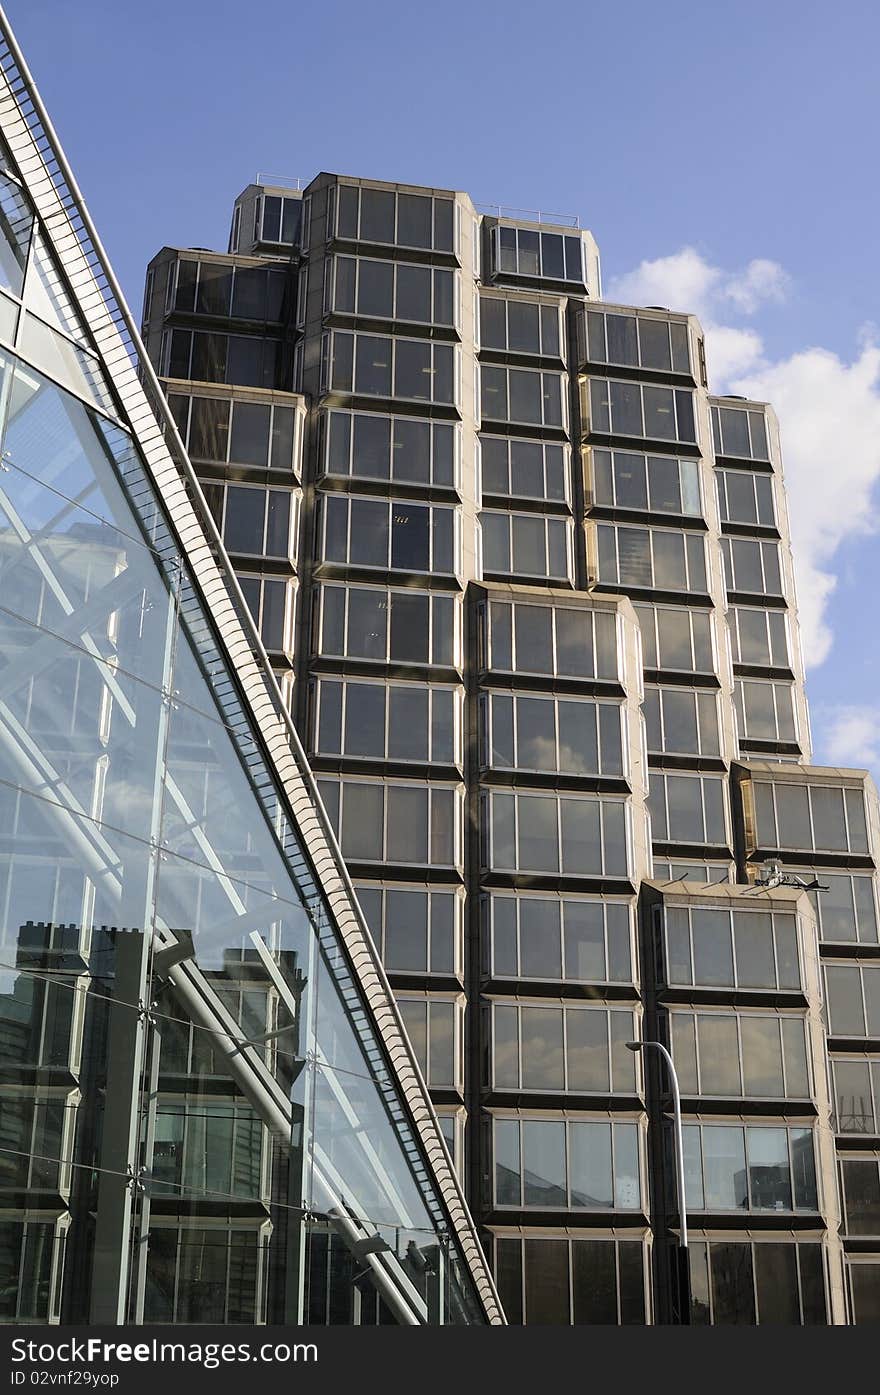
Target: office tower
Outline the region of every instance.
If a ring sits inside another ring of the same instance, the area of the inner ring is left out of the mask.
[[[235,200],[227,252],[165,247],[149,264],[143,337],[288,701],[494,1264],[510,1322],[866,1323],[880,1315],[877,795],[865,772],[812,766],[777,421],[768,404],[709,396],[702,327],[687,313],[603,303],[596,243],[572,218],[477,207],[461,192],[321,174],[305,186],[259,178]],[[625,1043],[642,1036],[670,1047],[681,1083],[690,1250],[689,1285],[681,1277],[669,1081],[656,1051],[630,1052]],[[291,455],[288,420],[300,421]]]
[[[434,1113],[289,716],[270,681],[262,648],[183,454],[158,385],[139,352],[135,330],[30,77],[0,11],[0,966],[0,1320],[13,1323],[407,1324],[503,1322],[497,1296]],[[272,450],[295,460],[303,423],[282,393],[273,420]]]

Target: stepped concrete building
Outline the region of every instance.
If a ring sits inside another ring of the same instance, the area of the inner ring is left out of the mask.
[[[10,1323],[419,1324],[504,1322],[494,1284],[409,1041],[289,714],[271,678],[265,652],[77,187],[1,10],[0,15],[0,983],[0,1320]],[[265,422],[284,504],[300,457],[305,423],[300,399],[284,393],[245,394],[234,410],[254,432]],[[272,643],[273,576],[245,591]],[[259,550],[276,552],[280,515],[272,510]],[[261,263],[251,270],[252,293],[268,282]]]
[[[486,1246],[511,1323],[860,1323],[880,1320],[880,960],[876,871],[880,845],[877,793],[864,772],[813,766],[778,432],[770,405],[710,395],[702,327],[687,313],[604,303],[596,244],[574,219],[477,207],[465,193],[321,173],[304,187],[257,180],[235,200],[227,252],[165,247],[148,266],[142,338],[306,751]],[[680,1079],[689,1258],[683,1263],[668,1078],[656,1053],[627,1050],[640,1037],[669,1047]]]

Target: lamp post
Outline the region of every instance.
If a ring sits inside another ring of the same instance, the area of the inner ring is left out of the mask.
[[[626,1047],[635,1053],[651,1047],[659,1052],[666,1064],[670,1080],[673,1100],[677,1202],[679,1214],[680,1230],[678,1263],[679,1323],[690,1324],[690,1276],[685,1193],[685,1180],[681,1107],[679,1083],[671,1055],[663,1044],[656,1040],[628,1041]]]

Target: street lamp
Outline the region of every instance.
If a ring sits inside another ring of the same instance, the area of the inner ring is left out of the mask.
[[[665,1061],[670,1079],[673,1101],[676,1166],[676,1187],[680,1226],[678,1262],[679,1301],[679,1322],[686,1324],[690,1322],[690,1277],[686,1211],[684,1159],[680,1091],[677,1075],[671,1055],[665,1046],[657,1040],[627,1041],[627,1048],[636,1053],[648,1048],[656,1049]]]

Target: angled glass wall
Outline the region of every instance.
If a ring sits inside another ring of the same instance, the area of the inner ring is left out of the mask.
[[[188,559],[175,541],[137,444],[118,410],[113,383],[65,294],[63,279],[17,179],[6,178],[1,232],[7,321],[0,331],[0,448],[0,1320],[17,1323],[466,1323],[502,1320],[484,1270],[478,1281],[410,1106],[391,1068],[387,1032],[367,1002],[317,867],[329,852],[314,808],[315,839],[304,835],[205,609]],[[27,321],[36,284],[83,341],[54,360],[33,352],[15,324]],[[88,381],[75,365],[95,361]]]

